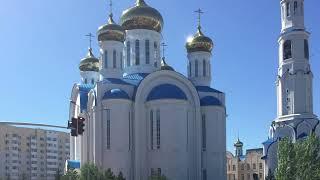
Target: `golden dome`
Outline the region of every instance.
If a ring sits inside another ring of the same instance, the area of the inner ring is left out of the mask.
[[[124,11],[121,18],[121,23],[120,23],[124,29],[128,30],[137,29],[144,29],[153,30],[159,32],[161,32],[163,28],[163,19],[160,13],[155,9],[147,5],[144,0],[137,0],[136,4],[135,6]]]
[[[86,57],[81,60],[79,67],[80,71],[93,71],[98,72],[99,70],[99,59],[98,59],[93,55],[92,50],[93,49],[89,48],[89,51]]]
[[[123,28],[119,25],[114,22],[112,12],[109,16],[108,23],[100,27],[99,26],[98,33],[98,41],[117,41],[124,42],[125,38],[125,32]]]
[[[203,34],[200,26],[198,26],[198,30],[196,34],[186,43],[186,46],[188,53],[195,52],[203,51],[207,52],[211,52],[213,48],[214,45],[212,40],[208,37]]]

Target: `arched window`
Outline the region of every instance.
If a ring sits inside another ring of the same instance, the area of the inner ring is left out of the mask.
[[[121,51],[120,56],[120,68],[123,69],[123,53]]]
[[[108,68],[108,53],[106,50],[104,53],[104,67],[107,68]]]
[[[202,118],[202,150],[205,151],[206,151],[206,117],[203,113]]]
[[[304,40],[304,55],[306,59],[309,59],[309,49],[308,40]]]
[[[91,84],[94,84],[94,79],[92,79],[91,82]]]
[[[84,83],[87,84],[87,79],[85,77]]]
[[[195,60],[195,77],[198,77],[198,60]]]
[[[192,75],[192,69],[191,62],[189,62],[189,77],[193,76]]]
[[[283,58],[284,60],[292,58],[292,44],[291,40],[286,40],[283,45]]]
[[[114,50],[113,53],[113,68],[116,68],[116,61],[117,57],[116,50]]]
[[[156,60],[158,56],[158,46],[157,42],[154,42],[154,59]]]
[[[146,60],[146,64],[150,64],[150,42],[151,41],[147,40],[145,42],[145,52]]]
[[[207,71],[206,69],[207,65],[206,67],[206,61],[207,60],[203,59],[203,75],[205,78],[207,73],[205,72]]]
[[[156,131],[157,135],[156,133],[157,137],[157,149],[160,149],[160,139],[161,141],[160,136],[160,131],[161,133],[160,128],[160,111],[159,108],[156,112]]]
[[[294,15],[296,15],[298,7],[298,4],[296,0],[294,3]]]
[[[153,110],[151,110],[150,113],[150,145],[151,149],[154,149],[154,121],[153,114]]]
[[[130,50],[131,46],[130,41],[128,41],[127,44],[127,54],[126,52],[127,58],[126,56],[127,60],[126,66],[129,67],[130,66],[131,56]]]
[[[286,16],[289,17],[290,15],[290,3],[288,3],[290,2],[286,3]]]
[[[107,134],[107,139],[106,137],[107,141],[107,149],[110,150],[111,146],[111,136],[110,138],[111,133],[111,129],[110,110],[108,109],[104,111],[106,111],[106,118],[107,128],[106,126]]]
[[[135,65],[139,65],[140,63],[140,44],[139,40],[136,40],[135,43]]]

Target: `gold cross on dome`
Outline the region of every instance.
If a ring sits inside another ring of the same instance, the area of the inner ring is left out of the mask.
[[[92,47],[92,38],[94,37],[92,33],[88,33],[90,34],[84,35],[89,38],[89,46],[91,50]]]
[[[199,8],[199,9],[193,12],[198,13],[198,27],[201,27],[201,16],[204,12]]]

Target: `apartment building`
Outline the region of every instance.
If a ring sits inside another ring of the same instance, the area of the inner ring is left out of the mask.
[[[0,179],[21,180],[53,180],[58,172],[63,172],[66,160],[69,159],[70,145],[70,138],[69,133],[49,130],[37,129],[4,125],[0,125]]]

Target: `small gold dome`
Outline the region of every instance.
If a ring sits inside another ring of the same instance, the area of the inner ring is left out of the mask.
[[[201,30],[201,28],[199,25],[197,33],[186,43],[186,46],[188,53],[195,52],[203,51],[207,52],[211,52],[213,48],[214,45],[212,40],[208,37],[203,34]]]
[[[98,72],[99,70],[99,59],[98,59],[93,55],[92,50],[93,49],[89,48],[89,51],[86,57],[81,60],[79,67],[80,71],[93,71]]]
[[[174,68],[173,68],[166,63],[165,58],[164,56],[161,61],[161,65],[160,69],[163,70],[175,71]]]
[[[137,29],[144,29],[153,30],[159,32],[161,32],[163,28],[163,19],[160,13],[155,9],[147,5],[144,0],[137,0],[136,4],[135,6],[124,11],[121,18],[121,23],[120,23],[124,29],[128,30]]]
[[[243,145],[244,144],[240,141],[239,137],[236,142],[234,144],[235,147],[242,147]]]
[[[99,26],[98,33],[98,41],[117,41],[124,42],[125,38],[125,32],[123,28],[119,25],[115,23],[113,19],[113,15],[111,13],[109,16],[108,23],[100,27]]]

